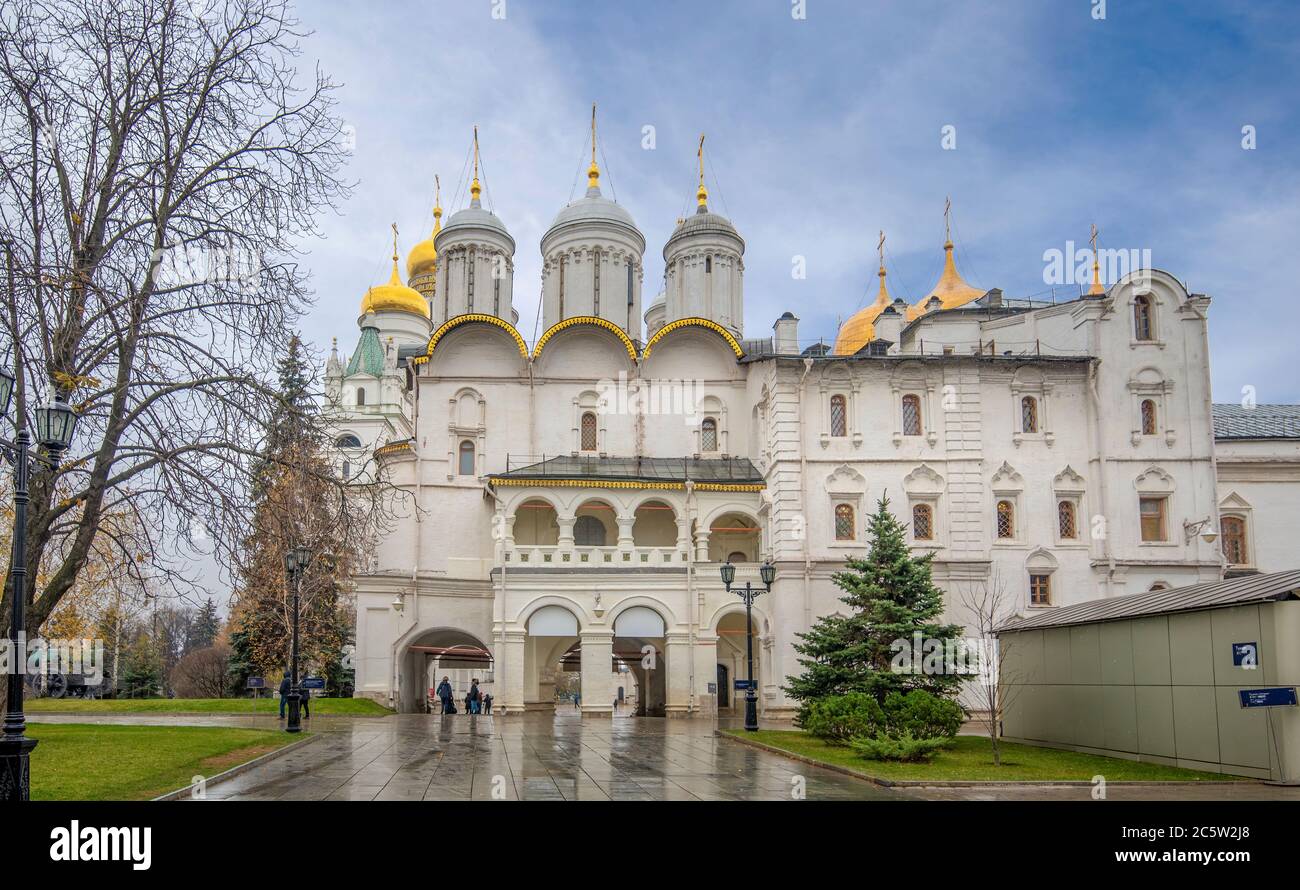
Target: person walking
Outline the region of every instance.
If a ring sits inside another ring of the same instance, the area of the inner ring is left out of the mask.
[[[453,692],[447,676],[444,676],[436,691],[436,695],[440,702],[441,706],[441,713],[446,714],[450,712],[451,703],[453,696]]]
[[[283,676],[279,689],[280,702],[279,707],[279,719],[283,721],[286,717],[286,709],[288,697],[291,690],[290,674],[287,670]]]
[[[492,695],[488,692],[484,691],[482,698],[482,713],[490,716],[493,699]]]
[[[300,704],[301,714],[303,719],[310,719],[310,715],[309,704],[311,696],[311,689],[300,689]]]
[[[481,693],[478,686],[478,679],[472,679],[468,699],[471,714],[479,714],[481,707]]]

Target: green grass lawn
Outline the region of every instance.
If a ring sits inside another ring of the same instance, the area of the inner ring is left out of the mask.
[[[189,784],[196,775],[209,777],[304,737],[283,732],[219,727],[178,727],[70,724],[28,724],[27,735],[40,741],[31,755],[32,798],[36,800],[147,800]]]
[[[1035,781],[1090,780],[1100,774],[1108,781],[1221,781],[1242,778],[1237,777],[1054,749],[1003,742],[1001,746],[1002,766],[994,766],[989,738],[979,736],[957,736],[951,748],[941,751],[929,763],[907,763],[865,760],[848,747],[832,745],[801,731],[760,730],[749,734],[741,730],[726,730],[731,734],[817,760],[849,768],[872,776],[890,780],[943,781]]]
[[[26,699],[25,710],[30,713],[105,714],[167,713],[186,714],[278,714],[279,708],[278,698],[267,697],[254,700],[250,698],[228,699],[95,699],[48,698]],[[312,715],[382,716],[393,712],[369,699],[353,698],[312,698],[310,708]]]

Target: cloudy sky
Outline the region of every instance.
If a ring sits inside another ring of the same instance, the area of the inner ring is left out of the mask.
[[[322,352],[334,335],[346,351],[355,343],[357,306],[367,286],[387,278],[391,221],[399,224],[402,255],[431,228],[434,172],[440,173],[447,212],[463,205],[472,125],[479,126],[488,202],[517,239],[515,302],[524,338],[533,340],[540,282],[539,239],[555,212],[582,191],[591,101],[598,102],[605,190],[631,211],[647,239],[645,305],[662,286],[662,246],[676,218],[692,209],[697,139],[705,131],[711,207],[728,215],[746,238],[746,337],[764,336],[786,308],[801,316],[800,339],[834,338],[838,324],[874,294],[877,230],[885,229],[890,291],[913,301],[929,290],[941,271],[944,197],[951,195],[958,266],[970,282],[1014,295],[1052,299],[1043,253],[1085,243],[1094,222],[1103,247],[1150,252],[1151,263],[1211,297],[1214,398],[1234,402],[1249,384],[1260,402],[1300,401],[1300,375],[1292,371],[1300,313],[1295,285],[1300,203],[1296,70],[1300,70],[1300,11],[1290,2],[1146,2],[1103,0],[805,1],[759,0],[634,3],[555,0],[377,0],[367,3],[303,0],[304,66],[317,62],[340,83],[340,111],[356,137],[348,174],[358,188],[341,213],[321,220],[325,238],[306,245],[318,302],[302,326]],[[797,256],[806,258],[807,278],[790,274]],[[1078,293],[1057,285],[1058,300]]]

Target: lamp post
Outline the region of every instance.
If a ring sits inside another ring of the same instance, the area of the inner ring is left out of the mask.
[[[71,442],[76,423],[76,414],[60,395],[55,400],[35,409],[37,443],[47,451],[45,455],[31,453],[32,438],[20,417],[13,418],[16,432],[14,441],[0,438],[0,452],[14,470],[14,518],[10,575],[9,579],[12,607],[8,646],[7,705],[0,742],[0,801],[30,800],[30,754],[38,742],[25,736],[24,693],[24,669],[26,658],[25,617],[26,580],[26,531],[30,473],[34,465],[43,465],[51,471],[57,469],[60,458]],[[16,382],[16,376],[0,368],[0,419],[7,416]]]
[[[300,695],[298,674],[299,668],[299,624],[301,579],[311,559],[311,552],[304,545],[290,549],[285,553],[284,561],[287,579],[292,588],[293,610],[292,626],[290,690],[287,697],[288,711],[287,732],[296,733],[301,731],[300,713]]]
[[[760,577],[764,585],[764,589],[756,589],[747,581],[743,589],[737,588],[733,591],[732,585],[735,578],[736,567],[727,560],[720,568],[722,579],[727,592],[734,592],[743,599],[746,609],[747,669],[748,674],[746,696],[745,730],[750,732],[759,730],[757,715],[757,698],[755,688],[753,662],[753,638],[752,605],[755,598],[765,592],[770,592],[775,578],[775,567],[769,562],[765,562],[760,569]]]

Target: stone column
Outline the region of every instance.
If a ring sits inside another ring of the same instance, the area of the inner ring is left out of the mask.
[[[667,671],[665,693],[665,713],[667,717],[689,717],[691,705],[691,660],[692,654],[688,633],[669,633],[665,641],[665,665],[659,666]]]
[[[607,631],[585,632],[581,633],[581,710],[583,718],[612,718],[614,692],[611,682],[612,676],[611,671],[613,647],[613,634]]]
[[[501,667],[500,701],[494,704],[494,711],[503,714],[521,714],[525,711],[524,684],[526,661],[526,642],[527,636],[524,630],[506,630],[504,637],[504,644],[501,659],[504,663]]]

